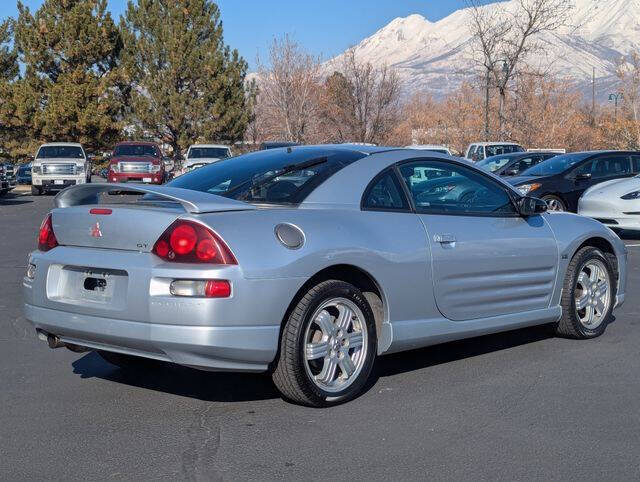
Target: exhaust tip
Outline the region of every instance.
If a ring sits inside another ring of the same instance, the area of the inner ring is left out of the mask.
[[[49,334],[47,338],[48,345],[51,349],[60,348],[65,346],[65,343],[61,342],[59,338],[57,336]]]

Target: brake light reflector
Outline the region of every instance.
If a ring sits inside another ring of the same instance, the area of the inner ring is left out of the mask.
[[[47,251],[57,246],[59,246],[53,230],[52,221],[52,216],[50,212],[43,221],[40,227],[38,239],[38,249],[41,251]]]
[[[224,241],[212,231],[206,227],[196,222],[183,220],[178,220],[169,226],[156,242],[152,252],[163,259],[172,262],[197,263],[224,264],[237,264],[237,261]]]

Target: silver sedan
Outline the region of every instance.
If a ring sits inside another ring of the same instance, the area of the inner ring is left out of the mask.
[[[559,335],[588,339],[603,334],[614,308],[625,300],[626,250],[619,238],[595,220],[569,214],[547,215],[545,202],[523,196],[496,176],[444,155],[424,151],[364,146],[326,145],[293,147],[262,151],[220,161],[178,178],[165,186],[85,185],[67,189],[55,197],[56,207],[43,221],[36,250],[30,255],[24,283],[25,314],[50,347],[97,351],[108,361],[125,369],[151,358],[207,370],[269,371],[282,395],[293,402],[316,406],[338,403],[357,396],[364,388],[378,355],[527,326],[551,323]],[[124,203],[113,202],[112,191],[135,193]]]
[[[581,197],[578,204],[578,214],[596,219],[614,230],[629,230],[640,231],[640,177],[636,176],[632,178],[619,179],[607,181],[596,185],[587,190]]]

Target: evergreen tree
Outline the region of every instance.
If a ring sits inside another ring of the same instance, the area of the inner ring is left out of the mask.
[[[122,81],[118,64],[122,41],[118,30],[106,8],[106,0],[46,0],[34,14],[18,1],[19,18],[15,22],[15,44],[21,61],[25,66],[25,76],[12,84],[10,100],[0,112],[0,120],[14,125],[22,131],[22,138],[14,139],[13,150],[17,153],[31,153],[38,143],[45,141],[78,141],[90,148],[101,148],[109,146],[118,139],[122,126],[121,118],[122,102],[118,87]]]
[[[6,20],[0,23],[0,81],[11,81],[17,76],[19,71],[17,59],[17,52],[11,45],[13,33],[13,26],[11,20]]]
[[[136,4],[130,0],[121,25],[125,46],[123,61],[127,74],[135,87],[131,93],[135,123],[139,128],[171,145],[175,156],[195,141],[216,141],[233,142],[242,138],[252,115],[248,100],[254,93],[254,86],[245,90],[246,63],[237,52],[224,44],[222,25],[218,6],[209,0],[139,0]]]

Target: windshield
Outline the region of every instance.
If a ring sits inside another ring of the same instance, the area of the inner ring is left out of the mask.
[[[158,156],[158,152],[155,146],[151,145],[145,145],[127,144],[125,145],[120,145],[116,146],[113,153],[113,157],[134,156],[151,156],[156,157]]]
[[[297,149],[290,153],[285,151],[265,150],[223,160],[186,173],[166,185],[215,194],[233,199],[259,203],[296,204],[302,202],[308,194],[330,176],[345,166],[363,157],[364,153],[349,151],[321,150],[315,149]]]
[[[563,172],[575,165],[577,163],[587,158],[591,154],[587,153],[574,153],[553,157],[540,163],[522,172],[521,175],[526,176],[548,176],[558,174]]]
[[[229,149],[225,148],[211,147],[192,147],[189,151],[188,155],[188,159],[213,158],[218,158],[218,159],[230,157]]]
[[[476,165],[482,168],[483,170],[491,172],[495,172],[504,166],[510,161],[511,157],[505,156],[494,156],[476,162]]]
[[[41,146],[36,157],[39,159],[50,158],[67,158],[84,159],[84,154],[81,148],[77,146]]]
[[[517,145],[489,145],[485,147],[486,153],[486,157],[511,153],[518,152],[524,152],[524,150],[521,146]]]

